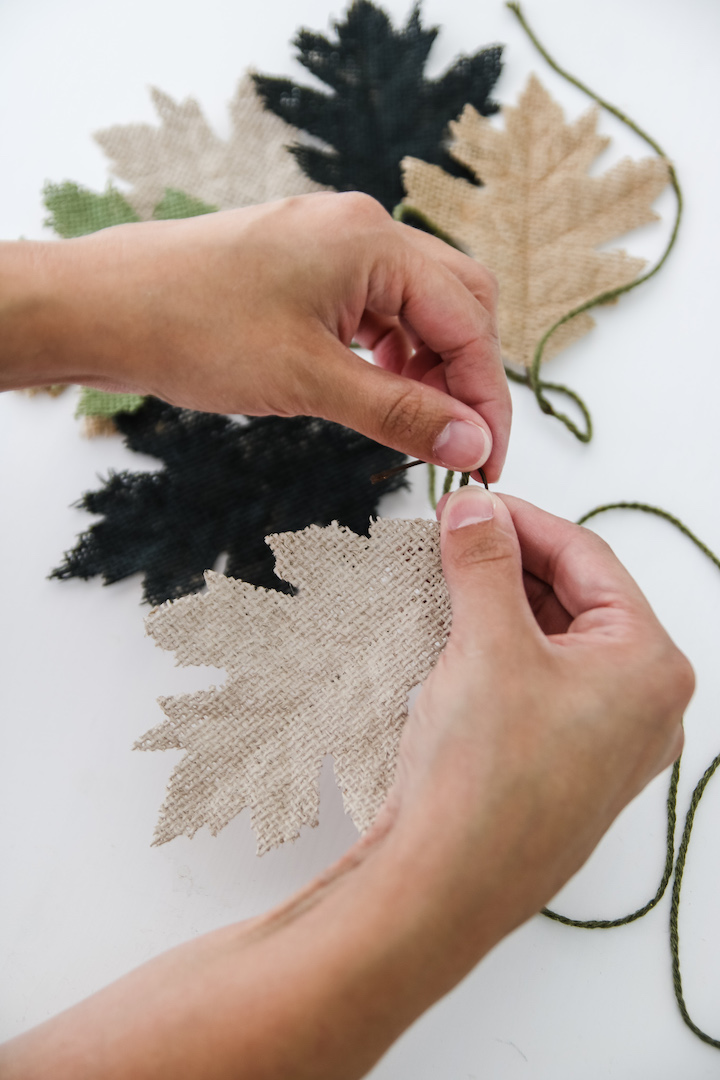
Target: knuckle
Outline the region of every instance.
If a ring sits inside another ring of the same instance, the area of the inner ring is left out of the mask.
[[[644,688],[644,699],[652,714],[659,720],[664,719],[674,724],[678,715],[683,713],[694,692],[695,686],[695,675],[692,666],[687,658],[663,632],[654,635],[646,644],[643,672],[641,684]]]
[[[680,708],[684,709],[689,702],[694,692],[696,683],[694,670],[688,658],[677,648],[673,645],[672,654],[668,663],[668,674],[673,691]]]
[[[466,536],[465,542],[454,551],[452,557],[454,565],[461,570],[469,570],[492,563],[507,567],[515,567],[518,560],[517,548],[508,537],[496,530],[492,529],[486,532],[479,529],[471,539]]]
[[[376,222],[383,220],[391,221],[387,212],[381,204],[373,197],[363,192],[342,192],[338,197],[343,200],[344,209],[350,219],[361,223],[369,221]]]
[[[478,265],[479,277],[482,287],[483,294],[492,302],[493,308],[497,303],[500,289],[498,279],[494,272],[485,266]]]
[[[381,421],[380,426],[380,433],[383,440],[387,439],[390,442],[407,437],[412,432],[417,433],[418,424],[423,408],[419,393],[414,387],[410,386],[399,395],[390,406]]]

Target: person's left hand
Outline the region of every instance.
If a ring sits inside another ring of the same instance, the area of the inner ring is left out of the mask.
[[[511,422],[511,402],[500,356],[496,317],[497,287],[493,275],[474,260],[435,238],[393,221],[378,202],[360,193],[312,195],[184,220],[124,225],[58,244],[32,245],[46,249],[34,268],[45,269],[52,316],[45,324],[44,355],[53,355],[54,371],[42,373],[46,381],[69,381],[152,394],[179,406],[230,413],[320,416],[347,425],[380,442],[437,465],[468,471],[484,464],[490,481],[498,478],[505,458]],[[374,351],[375,365],[369,364],[349,348],[353,340]]]

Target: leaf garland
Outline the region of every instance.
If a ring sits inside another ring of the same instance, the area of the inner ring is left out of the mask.
[[[426,79],[424,69],[439,28],[423,28],[418,5],[414,6],[405,28],[395,30],[387,14],[368,0],[354,0],[344,20],[334,23],[334,39],[302,28],[294,40],[300,63],[329,87],[331,94],[294,83],[291,79],[254,75],[255,86],[267,107],[284,120],[308,133],[323,145],[296,144],[290,148],[307,175],[316,182],[342,191],[357,190],[370,194],[391,211],[403,197],[399,163],[409,154],[440,165],[455,175],[469,175],[459,163],[448,156],[444,146],[447,125],[469,101],[483,116],[495,113],[499,107],[490,96],[501,70],[501,46],[494,46],[459,59],[437,80]]]
[[[492,268],[500,280],[499,327],[505,359],[527,369],[531,368],[538,340],[568,311],[603,293],[635,280],[646,263],[621,251],[598,251],[599,246],[658,217],[650,207],[669,181],[667,164],[656,156],[636,162],[626,159],[599,177],[588,175],[589,167],[610,140],[597,134],[597,109],[590,110],[572,124],[566,124],[561,110],[535,76],[531,77],[516,106],[503,108],[504,131],[495,129],[468,104],[457,122],[450,124],[453,139],[449,153],[484,180],[482,189],[450,175],[437,166],[408,157],[403,163],[407,204],[461,242],[476,258]],[[547,342],[546,360],[591,330],[595,322],[587,310],[562,324]]]
[[[50,213],[44,224],[52,229],[62,238],[69,239],[87,235],[106,228],[122,224],[137,223],[140,219],[126,198],[109,183],[104,193],[98,193],[71,181],[66,181],[58,184],[49,182],[44,186],[43,195],[44,204]],[[156,220],[191,217],[216,211],[218,207],[207,204],[176,189],[166,188],[161,199],[154,208],[151,217]]]
[[[408,692],[428,675],[444,646],[450,627],[450,602],[441,567],[438,523],[423,520],[375,520],[366,538],[335,524],[267,537],[279,577],[299,587],[296,595],[282,595],[208,572],[208,592],[161,606],[146,619],[148,632],[162,648],[174,650],[178,664],[208,664],[225,670],[228,678],[222,687],[160,701],[167,719],[140,739],[135,748],[153,750],[175,747],[187,751],[174,770],[155,834],[157,845],[182,834],[191,836],[204,824],[215,834],[243,809],[249,807],[260,854],[297,836],[301,825],[318,824],[318,780],[324,756],[331,752],[347,812],[361,831],[371,826],[392,782],[401,732],[408,713]]]
[[[110,160],[111,173],[131,186],[127,198],[140,220],[158,216],[157,204],[167,186],[220,209],[236,208],[320,190],[302,171],[294,157],[287,151],[287,145],[301,136],[297,130],[263,107],[249,73],[241,78],[229,107],[231,132],[227,140],[220,139],[210,127],[197,101],[190,98],[179,104],[156,87],[151,89],[153,103],[160,119],[160,126],[141,123],[115,125],[94,134],[96,140]],[[171,213],[170,217],[187,216]]]
[[[401,474],[373,486],[370,475],[402,464],[405,456],[330,421],[306,417],[259,417],[239,423],[224,416],[180,409],[149,397],[136,412],[116,414],[115,421],[130,450],[160,459],[165,467],[158,472],[112,473],[99,490],[85,494],[77,506],[103,518],[80,536],[78,542],[51,576],[60,579],[101,575],[107,585],[139,572],[144,576],[144,599],[154,605],[202,588],[204,571],[214,566],[222,553],[228,553],[227,574],[267,588],[288,588],[276,580],[264,538],[268,533],[300,530],[310,524],[326,525],[335,520],[362,534],[382,495],[406,486]]]

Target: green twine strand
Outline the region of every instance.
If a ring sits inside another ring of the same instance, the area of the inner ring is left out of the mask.
[[[521,375],[513,381],[524,382],[533,390],[539,406],[543,412],[558,419],[582,442],[589,442],[592,437],[592,427],[588,410],[574,392],[563,386],[546,384],[540,377],[540,367],[547,342],[557,329],[579,315],[596,307],[610,302],[622,295],[631,291],[651,278],[662,268],[674,246],[679,231],[683,208],[683,197],[675,169],[658,143],[637,124],[626,115],[560,66],[548,53],[528,24],[518,2],[509,2],[505,5],[511,10],[534,46],[553,70],[621,121],[649,145],[667,164],[670,181],[677,200],[676,216],[668,243],[658,262],[646,273],[628,284],[606,291],[574,308],[552,325],[538,342],[526,380]],[[546,389],[553,389],[566,394],[578,403],[586,420],[586,427],[583,431],[565,414],[556,410],[544,394]]]
[[[654,896],[640,908],[622,917],[610,920],[604,919],[578,920],[562,915],[544,907],[541,913],[550,919],[569,926],[587,929],[609,929],[630,923],[644,916],[658,904],[665,892],[672,873],[674,858],[674,839],[676,820],[677,791],[680,768],[680,758],[673,766],[667,799],[667,821],[666,858],[664,870],[659,886]]]
[[[680,970],[678,920],[681,888],[686,856],[695,814],[698,805],[708,783],[720,764],[720,753],[706,770],[693,793],[678,851],[671,902],[670,925],[670,940],[674,991],[680,1012],[685,1023],[700,1040],[720,1050],[720,1040],[713,1038],[697,1026],[689,1015],[683,996]]]
[[[505,365],[505,372],[508,380],[530,387],[534,392],[539,405],[542,411],[559,419],[576,437],[580,442],[587,443],[591,441],[593,434],[593,427],[592,418],[588,408],[580,396],[572,389],[562,384],[543,380],[538,375],[537,379],[533,384],[530,372],[519,373]],[[558,413],[544,395],[544,391],[553,391],[563,394],[573,400],[578,407],[584,419],[584,429],[579,428],[570,417],[563,413]]]
[[[690,1017],[683,995],[680,967],[678,921],[682,879],[696,810],[708,783],[720,764],[719,753],[706,770],[693,793],[676,859],[671,902],[669,933],[673,983],[677,1004],[683,1020],[696,1036],[709,1045],[720,1049],[720,1042],[699,1028]],[[586,929],[608,929],[628,924],[642,917],[655,907],[665,893],[673,869],[677,795],[680,766],[680,758],[673,767],[667,798],[667,848],[664,872],[656,893],[644,906],[625,916],[612,920],[597,919],[576,920],[544,908],[541,913],[548,918],[566,925]],[[598,506],[577,519],[579,525],[602,513],[619,509],[634,510],[660,517],[670,523],[694,543],[697,548],[720,570],[720,558],[689,529],[679,518],[658,507],[638,502],[617,502]]]
[[[635,510],[657,516],[667,521],[693,542],[698,548],[716,567],[720,570],[720,558],[691,531],[679,518],[660,508],[640,502],[617,502],[598,506],[578,519],[577,524],[581,525],[597,515],[604,512],[617,509]]]

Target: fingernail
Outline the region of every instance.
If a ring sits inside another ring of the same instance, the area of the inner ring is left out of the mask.
[[[434,447],[434,452],[445,468],[461,471],[472,471],[485,463],[490,454],[492,443],[490,436],[483,428],[469,421],[457,420],[448,423],[436,440]]]
[[[490,520],[494,515],[494,496],[482,486],[466,486],[452,493],[443,509],[442,520],[448,529],[454,530]]]

